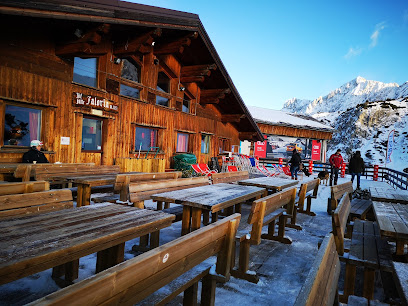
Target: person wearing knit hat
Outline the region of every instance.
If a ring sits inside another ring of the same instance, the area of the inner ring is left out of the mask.
[[[23,163],[49,163],[48,159],[46,157],[42,151],[41,153],[41,148],[43,144],[40,140],[32,140],[30,143],[30,150],[23,154]]]
[[[340,169],[343,163],[344,162],[340,152],[342,151],[339,149],[338,149],[335,154],[332,154],[329,159],[329,162],[331,166],[330,185],[331,186],[333,186],[333,178],[334,180],[334,185],[337,185],[339,169]]]

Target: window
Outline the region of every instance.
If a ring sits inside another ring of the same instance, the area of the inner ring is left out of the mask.
[[[147,151],[152,150],[152,147],[157,147],[157,129],[148,128],[142,127],[136,127],[135,132],[135,151]]]
[[[163,72],[159,72],[158,75],[157,86],[157,90],[160,90],[158,91],[169,93],[170,89],[170,78]],[[165,97],[157,95],[156,96],[156,105],[160,105],[168,107],[169,105],[169,99]]]
[[[87,118],[83,118],[82,139],[82,150],[87,151],[102,151],[102,130],[103,122],[102,120]]]
[[[209,152],[210,146],[210,135],[202,134],[201,137],[201,153],[206,154],[210,153]]]
[[[138,88],[134,88],[123,84],[120,84],[120,93],[121,95],[133,98],[139,99],[140,97],[140,91]]]
[[[159,72],[158,74],[157,89],[160,91],[164,92],[169,93],[170,89],[170,80],[168,76],[163,72]]]
[[[73,80],[74,82],[93,87],[97,87],[97,58],[85,58],[75,57],[74,60],[74,69]]]
[[[220,138],[219,141],[219,153],[222,153],[231,151],[230,147],[230,143],[229,139]]]
[[[122,59],[122,66],[121,77],[128,80],[139,83],[141,83],[140,77],[141,75],[141,67],[136,63],[132,61],[132,62],[126,59]]]
[[[190,104],[191,100],[187,97],[185,97],[182,103],[182,112],[189,113],[190,113]]]
[[[29,146],[31,141],[36,139],[40,140],[41,136],[41,110],[32,108],[22,107],[11,105],[6,105],[5,112],[4,145]]]
[[[189,135],[185,133],[177,133],[177,143],[176,152],[188,152],[188,141]]]

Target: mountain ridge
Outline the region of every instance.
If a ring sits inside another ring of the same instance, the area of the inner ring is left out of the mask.
[[[402,84],[392,83],[385,83],[366,79],[359,76],[354,79],[331,91],[326,95],[312,100],[293,98],[286,101],[281,111],[292,113],[308,115],[336,129],[333,135],[333,139],[328,143],[328,156],[339,148],[343,151],[343,155],[347,160],[355,150],[360,150],[367,163],[385,166],[388,136],[394,129],[394,148],[390,161],[386,166],[401,171],[408,167],[408,81]]]

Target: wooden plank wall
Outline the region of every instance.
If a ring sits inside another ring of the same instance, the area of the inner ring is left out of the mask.
[[[142,73],[142,82],[146,87],[141,92],[141,101],[124,97],[106,92],[106,76],[116,78],[120,75],[119,66],[112,63],[111,45],[106,41],[107,54],[99,58],[98,89],[72,83],[73,59],[63,59],[54,55],[56,45],[46,37],[46,29],[42,33],[32,25],[32,30],[28,27],[17,29],[17,33],[7,35],[0,42],[0,118],[4,118],[5,103],[14,103],[21,106],[38,107],[42,109],[42,138],[45,150],[53,152],[47,156],[50,161],[67,163],[92,162],[98,164],[113,165],[116,158],[134,157],[134,129],[137,124],[147,126],[157,127],[159,131],[158,136],[159,146],[164,153],[158,158],[165,161],[164,168],[159,161],[159,166],[152,166],[153,171],[172,167],[172,161],[176,148],[176,136],[178,131],[186,131],[190,132],[192,153],[196,155],[199,162],[208,162],[212,156],[218,156],[218,141],[220,137],[232,140],[231,144],[239,145],[238,131],[231,124],[223,124],[220,120],[221,114],[212,106],[203,107],[199,102],[199,87],[193,83],[186,86],[191,95],[198,95],[192,102],[190,115],[176,110],[176,98],[182,98],[185,94],[178,90],[178,78],[171,80],[171,92],[173,96],[170,107],[161,107],[147,102],[148,91],[156,89],[157,74],[159,66],[153,64],[153,54],[144,55]],[[73,106],[72,99],[73,91],[100,97],[119,103],[119,114],[103,112],[104,123],[103,128],[103,153],[85,153],[81,151],[82,129],[83,116],[92,112]],[[180,73],[180,65],[174,57],[170,55],[160,58],[176,75]],[[201,154],[201,132],[211,134],[210,154]],[[60,145],[60,137],[70,137],[70,145]],[[3,122],[0,129],[0,145],[3,145]],[[7,157],[9,153],[1,149],[0,156]],[[23,155],[21,153],[14,153],[13,158]],[[20,44],[14,44],[14,40],[20,40]]]

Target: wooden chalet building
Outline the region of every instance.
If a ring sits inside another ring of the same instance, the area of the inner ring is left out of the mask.
[[[231,151],[233,145],[239,146],[241,140],[257,141],[264,138],[246,107],[220,59],[198,16],[193,14],[114,0],[93,1],[89,0],[8,0],[0,2],[2,36],[0,42],[0,160],[18,162],[29,147],[30,139],[43,140],[46,155],[51,162],[91,162],[108,165],[127,161],[126,171],[161,171],[172,166],[172,158],[175,154],[187,152],[195,154],[199,162],[206,162],[223,151]]]
[[[295,146],[300,153],[303,160],[304,159],[326,162],[327,142],[332,139],[332,135],[335,129],[320,122],[311,117],[258,107],[248,106],[249,111],[259,127],[264,136],[265,141],[251,143],[245,142],[241,146],[241,150],[246,151],[252,150],[251,156],[253,154],[261,158],[275,160],[279,158],[290,159],[292,152]]]

